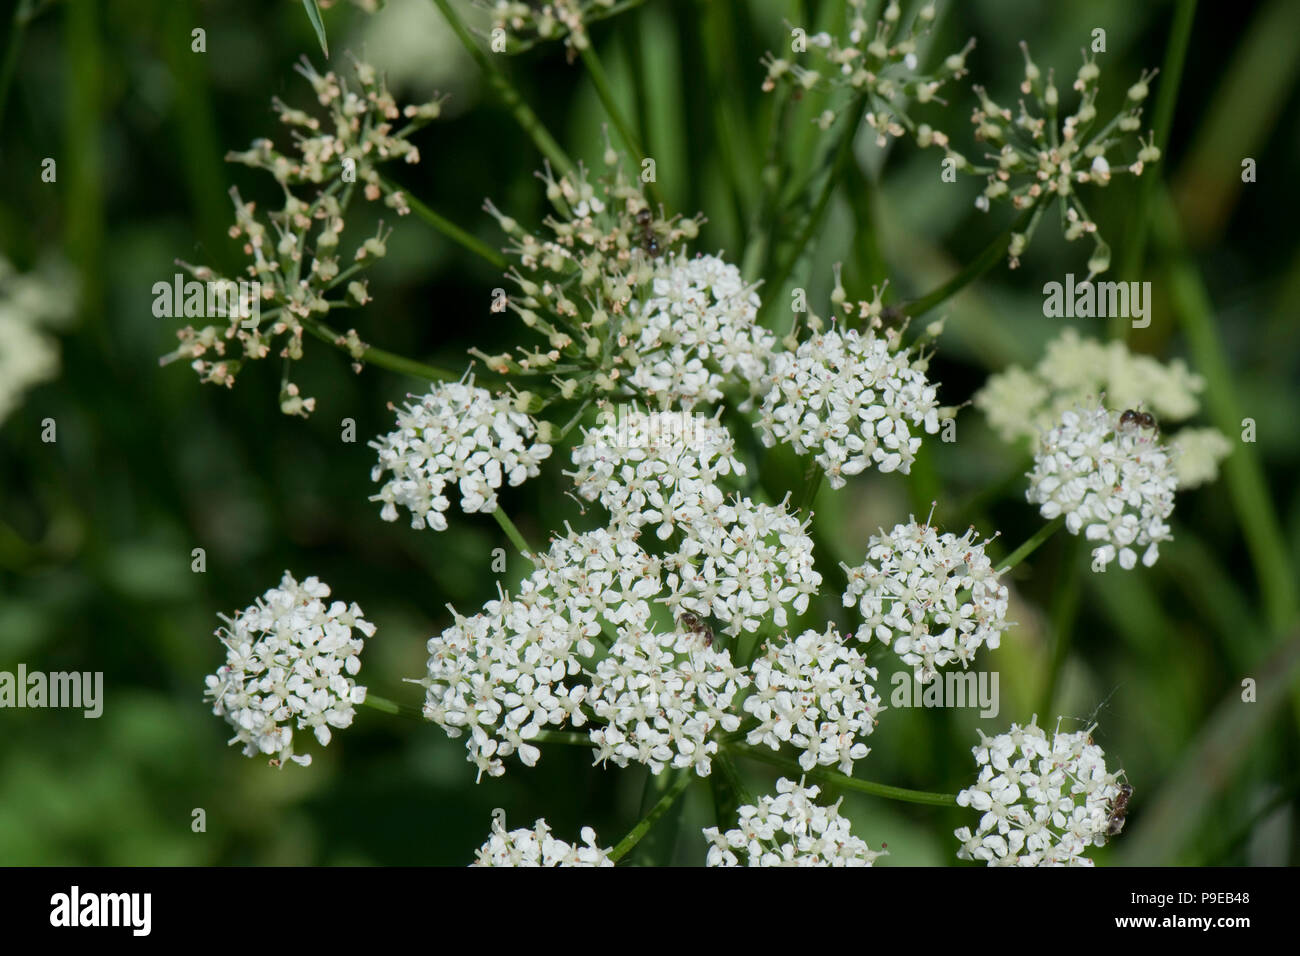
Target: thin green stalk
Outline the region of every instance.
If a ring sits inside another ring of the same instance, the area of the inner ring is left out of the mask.
[[[610,859],[617,863],[635,847],[661,817],[669,810],[691,782],[695,774],[688,771],[679,772],[678,777],[651,810],[611,851]]]
[[[819,767],[809,771],[804,770],[797,761],[782,756],[765,748],[742,746],[732,747],[734,752],[775,767],[787,773],[819,779],[846,789],[897,801],[938,806],[956,805],[956,795],[913,790],[862,780],[834,771]]]
[[[465,25],[448,0],[433,0],[465,48],[470,54],[496,93],[540,151],[545,155],[561,174],[569,174],[574,168],[571,161],[534,112],[523,100],[504,74],[474,40]]]
[[[785,284],[821,222],[829,205],[830,199],[839,183],[842,171],[851,158],[853,144],[865,111],[866,97],[858,97],[848,109],[849,119],[825,182],[812,210],[806,219],[789,253],[777,267],[768,286],[770,295],[769,302],[773,302],[783,290]]]
[[[1063,561],[1066,572],[1053,595],[1050,613],[1051,630],[1054,638],[1048,673],[1037,713],[1047,715],[1055,712],[1053,706],[1065,660],[1068,656],[1075,630],[1075,620],[1080,602],[1082,575],[1072,572],[1079,546],[1079,539],[1071,537],[1067,544]]]
[[[459,381],[461,374],[422,363],[373,346],[367,345],[360,361],[414,377],[430,381]],[[315,337],[341,350],[348,350],[341,334],[323,322],[309,317],[300,320],[304,328]]]
[[[420,709],[396,702],[378,695],[367,689],[366,698],[362,701],[362,705],[387,714],[422,720],[424,719]]]
[[[464,229],[439,214],[407,191],[402,189],[386,178],[380,178],[381,189],[388,195],[397,192],[402,192],[410,209],[419,217],[443,234],[466,249],[476,254],[498,269],[505,270],[508,264],[504,255]]]
[[[621,111],[615,98],[607,75],[593,45],[590,42],[580,50],[580,55],[586,67],[598,96],[608,116],[626,147],[633,155],[639,168],[646,155],[641,140]],[[647,185],[656,203],[663,205],[663,198],[656,181],[651,181]]]
[[[1165,154],[1196,10],[1196,0],[1178,0],[1160,78],[1153,119],[1153,143]],[[1136,281],[1142,269],[1148,234],[1152,194],[1159,176],[1153,173],[1141,179],[1130,225],[1131,229],[1125,249],[1120,276],[1125,281]],[[1111,336],[1123,340],[1131,326],[1128,317],[1117,315],[1111,318]]]
[[[931,292],[902,306],[901,311],[904,316],[915,317],[925,314],[945,302],[996,265],[1007,252],[1013,233],[1022,231],[1030,221],[1034,210],[1030,208],[1024,211],[1011,227],[996,238],[974,259],[951,279]]]
[[[1064,524],[1065,516],[1061,515],[1046,524],[1030,538],[1014,551],[996,567],[996,573],[1000,574],[1014,567],[1031,554],[1057,531]]]
[[[531,560],[535,552],[530,548],[520,532],[502,508],[498,506],[492,513],[494,518],[510,540],[523,556]]]
[[[808,514],[824,479],[824,471],[817,463],[814,456],[811,452],[806,458],[806,464],[803,483],[796,504],[796,509],[806,514]]]

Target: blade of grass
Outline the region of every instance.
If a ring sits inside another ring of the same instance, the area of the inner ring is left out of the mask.
[[[329,58],[327,39],[317,0],[302,0],[303,6],[321,47],[325,58]]]

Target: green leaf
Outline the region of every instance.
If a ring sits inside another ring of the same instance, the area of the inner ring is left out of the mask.
[[[315,31],[325,57],[328,59],[329,55],[326,35],[317,0],[303,0],[303,5],[309,19]]]

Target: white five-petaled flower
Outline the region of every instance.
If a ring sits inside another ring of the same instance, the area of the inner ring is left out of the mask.
[[[921,364],[909,351],[900,349],[897,331],[840,331],[833,328],[801,342],[796,352],[777,353],[770,365],[769,388],[764,399],[759,423],[764,444],[770,447],[779,441],[791,444],[799,454],[813,453],[833,489],[846,485],[846,476],[858,474],[874,463],[879,470],[908,473],[921,443],[919,430],[933,434],[939,430],[937,388],[927,380]]]
[[[913,667],[918,680],[929,682],[941,667],[958,660],[967,668],[981,645],[995,650],[1005,629],[1008,592],[984,551],[988,541],[978,541],[972,528],[959,537],[913,521],[870,538],[866,563],[854,568],[843,565],[849,581],[842,600],[846,607],[857,604],[863,620],[856,636],[865,642],[874,637],[894,649],[904,663]]]
[[[535,439],[539,428],[532,418],[516,409],[508,396],[496,396],[470,382],[443,383],[397,412],[397,429],[369,444],[378,451],[378,462],[371,471],[374,482],[390,475],[378,494],[369,500],[383,502],[381,517],[388,522],[398,519],[398,505],[410,511],[412,528],[446,530],[449,499],[444,491],[458,488],[462,510],[468,513],[496,511],[498,490],[505,481],[514,487],[539,474],[539,463],[551,454],[551,446]]]
[[[707,866],[871,866],[885,851],[874,851],[863,841],[851,833],[849,820],[839,814],[839,801],[831,806],[821,806],[814,802],[820,791],[816,785],[808,786],[783,778],[776,783],[777,794],[761,796],[757,806],[748,805],[738,808],[738,828],[722,833],[715,826],[702,831],[710,844],[707,857]]]
[[[331,728],[347,728],[354,718],[354,705],[364,702],[366,690],[352,679],[359,671],[363,638],[353,634],[354,630],[368,638],[374,634],[375,626],[364,619],[360,607],[340,601],[325,603],[331,589],[313,576],[299,583],[286,571],[279,586],[266,591],[258,601],[233,616],[216,633],[227,649],[226,663],[206,679],[206,697],[214,702],[213,713],[224,717],[237,733],[230,743],[243,743],[245,756],[271,755],[274,763],[282,767],[287,759],[306,767],[312,757],[294,753],[293,729],[311,729],[322,747],[331,741]]]
[[[962,844],[957,857],[984,861],[990,866],[1093,865],[1093,861],[1083,855],[1090,846],[1104,846],[1122,771],[1108,772],[1103,751],[1091,741],[1092,728],[1072,733],[1061,733],[1059,726],[1050,737],[1036,725],[1036,717],[1026,728],[1013,724],[1009,732],[990,738],[980,733],[981,743],[972,749],[979,769],[977,784],[958,793],[957,804],[980,811],[982,816],[974,831],[964,826],[953,833]]]
[[[1068,531],[1099,543],[1093,550],[1094,570],[1102,570],[1115,559],[1126,570],[1136,566],[1141,551],[1141,563],[1150,567],[1158,558],[1158,545],[1172,538],[1168,521],[1173,511],[1176,479],[1173,463],[1155,432],[1135,424],[1121,423],[1121,415],[1099,405],[1066,410],[1057,426],[1043,436],[1029,477],[1028,501],[1039,506],[1042,516],[1051,520],[1063,514]]]
[[[611,848],[600,848],[592,827],[583,827],[580,833],[582,843],[569,844],[554,837],[545,819],[538,819],[532,829],[522,828],[507,832],[499,821],[494,820],[491,836],[476,852],[476,862],[471,866],[555,867],[559,866],[580,867],[611,867],[615,864],[610,858]]]
[[[768,644],[765,653],[752,663],[755,690],[744,702],[744,710],[759,721],[748,734],[746,742],[752,746],[762,743],[776,750],[785,742],[801,750],[798,762],[805,771],[820,766],[837,766],[841,772],[851,775],[854,761],[862,759],[870,752],[862,738],[872,733],[883,704],[868,680],[875,680],[877,671],[867,666],[864,657],[831,626],[822,633],[811,629],[794,638]]]
[[[756,322],[760,300],[752,288],[745,285],[738,268],[715,256],[698,256],[694,258],[673,257],[657,270],[648,299],[631,305],[631,326],[639,330],[633,339],[637,364],[627,381],[667,406],[689,410],[698,404],[720,402],[728,377],[747,385],[752,394],[766,375],[768,357],[773,351],[775,336]]]

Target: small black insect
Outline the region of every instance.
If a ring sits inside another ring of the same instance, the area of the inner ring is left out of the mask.
[[[684,633],[692,633],[701,635],[704,640],[705,647],[711,647],[714,637],[712,629],[700,616],[690,611],[685,611],[677,618],[677,625]]]
[[[639,211],[636,216],[636,222],[641,230],[640,242],[642,250],[651,257],[658,258],[662,251],[658,236],[653,225],[653,214],[648,206]]]
[[[1159,428],[1155,417],[1147,412],[1143,412],[1132,409],[1127,409],[1120,415],[1120,426],[1130,426],[1155,430]]]
[[[1133,792],[1132,786],[1126,783],[1120,785],[1119,791],[1114,799],[1108,820],[1107,835],[1111,837],[1116,836],[1123,828],[1126,818],[1128,804]]]

